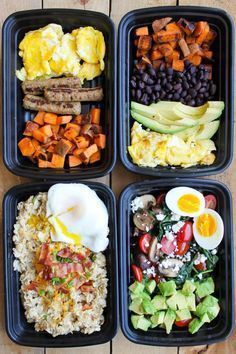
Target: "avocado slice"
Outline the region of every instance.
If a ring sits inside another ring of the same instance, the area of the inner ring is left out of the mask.
[[[167,309],[166,298],[164,296],[160,295],[156,295],[152,300],[152,304],[156,310],[156,311],[160,310],[164,310]]]
[[[150,319],[152,323],[152,328],[154,328],[158,326],[159,325],[164,323],[165,311],[159,311],[154,314],[154,315],[150,317]]]
[[[224,101],[208,101],[208,107],[211,108],[216,108],[222,110],[225,108],[225,104]]]
[[[204,105],[197,107],[192,107],[184,104],[180,102],[177,102],[173,109],[176,114],[180,112],[183,114],[194,117],[200,116],[204,114],[208,107],[208,103],[205,103]]]
[[[210,123],[199,126],[199,129],[196,134],[195,137],[196,140],[209,139],[211,139],[213,135],[217,132],[218,128],[219,128],[220,122],[219,120],[217,120],[210,122]]]
[[[176,292],[176,284],[172,279],[171,281],[163,282],[159,283],[158,286],[159,289],[163,296],[170,296],[175,294]]]
[[[193,334],[197,332],[202,326],[205,323],[200,320],[196,318],[195,318],[189,323],[189,327],[188,328],[190,333]]]
[[[186,126],[166,125],[158,123],[156,120],[145,117],[135,112],[131,111],[131,115],[133,119],[134,119],[145,126],[145,127],[157,132],[165,134],[174,134],[178,132],[182,131],[187,128]]]
[[[177,310],[176,313],[176,320],[178,321],[187,320],[192,318],[190,311],[187,309],[183,309],[181,310]]]
[[[218,109],[214,108],[208,108],[204,114],[197,120],[199,125],[204,124],[210,123],[211,122],[217,119],[222,115],[222,111]]]
[[[149,294],[152,294],[156,287],[156,281],[154,279],[150,279],[145,285],[145,287]]]
[[[168,335],[171,331],[173,325],[176,318],[176,314],[175,311],[174,311],[170,309],[169,308],[166,312],[165,317],[163,322],[165,326],[166,330],[166,332]]]
[[[213,278],[209,277],[208,278],[199,283],[200,284],[195,287],[197,287],[196,291],[196,295],[202,298],[213,293],[215,289]]]

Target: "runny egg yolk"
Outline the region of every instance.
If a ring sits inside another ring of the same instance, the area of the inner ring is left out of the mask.
[[[196,227],[199,234],[204,237],[211,237],[216,231],[217,227],[215,219],[212,215],[208,214],[203,214],[199,216],[197,220]]]
[[[192,194],[183,194],[178,200],[178,206],[180,210],[187,213],[191,213],[198,212],[200,208],[200,201],[198,197]]]
[[[66,226],[61,221],[58,217],[55,217],[55,220],[62,232],[65,236],[71,239],[75,242],[76,245],[80,245],[81,244],[80,239],[81,241],[81,237],[79,235],[69,232]]]

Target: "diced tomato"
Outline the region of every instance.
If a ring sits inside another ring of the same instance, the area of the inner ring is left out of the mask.
[[[165,199],[166,193],[163,193],[159,194],[156,198],[156,200],[157,206],[161,206]]]
[[[187,221],[185,223],[177,233],[177,241],[182,242],[189,242],[191,241],[193,237],[193,232],[192,223],[193,222]]]
[[[155,279],[155,280],[158,285],[161,281],[161,276],[157,275],[156,275],[154,279]]]
[[[217,201],[215,196],[211,194],[210,194],[206,196],[205,197],[205,207],[211,209],[215,210],[217,205]]]
[[[206,264],[205,262],[201,262],[201,263],[194,265],[195,268],[200,271],[203,271],[207,269]]]
[[[182,256],[186,254],[189,249],[190,245],[189,243],[185,242],[178,242],[177,240],[177,250],[175,252],[176,255],[178,255]]]
[[[146,254],[148,253],[149,248],[152,237],[149,233],[147,233],[143,235],[139,238],[139,247],[142,252]]]
[[[192,319],[187,319],[185,320],[175,321],[175,325],[178,327],[187,327],[189,323],[190,323]]]
[[[135,279],[140,282],[141,282],[143,277],[142,270],[140,268],[133,264],[134,265],[131,265],[132,270],[134,274]]]
[[[174,251],[176,247],[173,242],[174,241],[170,241],[164,236],[161,241],[162,248],[161,249],[162,252],[168,255]]]

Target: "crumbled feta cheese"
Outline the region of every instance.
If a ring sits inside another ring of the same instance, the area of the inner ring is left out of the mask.
[[[172,221],[179,221],[181,217],[181,216],[175,213],[172,213],[171,220]]]
[[[192,253],[188,252],[184,255],[183,260],[183,261],[188,262],[191,260],[191,254]]]
[[[177,264],[173,269],[174,272],[178,273],[180,269],[180,268]]]
[[[173,241],[174,240],[174,236],[173,232],[169,232],[167,231],[164,236],[168,239],[166,240]]]
[[[197,275],[200,280],[202,279],[202,274],[200,273]]]
[[[143,270],[143,274],[146,274],[148,272],[145,270]]]
[[[174,246],[177,246],[177,242],[175,240],[173,243]]]
[[[161,243],[157,243],[157,249],[161,249],[162,247]]]
[[[166,215],[162,213],[158,213],[157,215],[156,213],[156,217],[157,221],[161,221],[164,220],[164,219]]]
[[[205,255],[201,254],[200,257],[200,262],[203,263],[207,260],[207,257]]]
[[[197,265],[201,263],[204,263],[207,259],[207,257],[205,255],[198,253],[198,255],[196,259],[194,260],[194,264]]]
[[[144,208],[144,206],[141,198],[140,197],[136,197],[131,203],[131,209],[134,214],[138,209],[140,209]]]
[[[216,255],[217,253],[217,249],[214,249],[211,251],[212,255]]]
[[[182,228],[185,223],[186,222],[180,221],[178,222],[172,226],[172,230],[175,234],[176,233]]]
[[[155,278],[156,274],[156,271],[154,266],[152,266],[152,267],[147,269],[147,275],[153,275]]]

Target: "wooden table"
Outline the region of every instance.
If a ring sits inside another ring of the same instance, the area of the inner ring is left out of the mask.
[[[231,354],[236,353],[236,330],[228,340],[222,343],[208,346],[173,348],[152,347],[136,345],[128,341],[119,329],[117,336],[109,343],[102,345],[83,348],[59,349],[35,348],[22,347],[11,342],[5,332],[4,323],[4,300],[3,277],[3,271],[1,267],[0,274],[0,311],[1,315],[0,320],[0,354],[8,354],[12,353],[23,354],[72,354],[76,353],[87,354],[145,354],[196,354],[200,353],[223,354]],[[47,8],[68,8],[92,10],[102,12],[111,17],[117,26],[124,14],[134,9],[157,6],[180,5],[196,5],[220,7],[226,10],[236,19],[236,0],[4,0],[1,1],[0,18],[1,27],[6,17],[14,12],[23,10]],[[98,180],[110,186],[117,196],[124,187],[129,183],[133,181],[142,180],[144,177],[129,173],[118,160],[114,171],[110,174]],[[0,195],[1,199],[6,191],[12,186],[28,180],[15,176],[7,171],[1,159],[0,164]],[[236,201],[236,162],[235,158],[230,168],[224,173],[213,178],[221,181],[228,185],[233,193],[234,201]],[[236,213],[234,216],[236,221]]]

